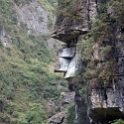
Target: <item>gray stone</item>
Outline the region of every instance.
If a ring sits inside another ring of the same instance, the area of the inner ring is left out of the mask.
[[[124,53],[124,46],[123,41],[119,40],[121,35],[121,31],[119,27],[120,26],[116,26],[113,32],[111,32],[112,36],[111,36],[115,49],[113,53],[114,58],[118,64],[117,72],[118,73],[114,75],[117,76],[117,80],[113,79],[112,81],[106,82],[109,84],[106,88],[101,85],[99,81],[96,83],[93,78],[88,86],[87,97],[88,103],[88,107],[87,112],[89,117],[92,124],[105,124],[112,120],[120,118],[124,119],[124,57],[123,59]],[[55,38],[65,43],[71,48],[71,43],[72,45],[77,47],[77,42],[79,42],[78,38],[82,35],[86,35],[92,26],[93,25],[88,23],[90,20],[93,24],[95,18],[98,13],[97,11],[98,7],[101,3],[104,3],[108,0],[79,0],[79,5],[77,9],[78,13],[82,16],[81,20],[75,20],[75,22],[68,21],[67,17],[61,14],[57,17],[57,19],[55,31],[53,34],[53,38]],[[85,104],[83,102],[80,94],[78,91],[80,90],[75,90],[74,86],[77,86],[70,83],[76,75],[73,75],[68,81],[70,82],[69,89],[76,92],[75,99],[76,109],[76,114],[75,123],[78,124],[82,124],[83,120],[82,114],[80,111]],[[93,59],[99,61],[97,66],[95,67],[101,71],[102,71],[103,67],[105,67],[108,57],[106,56],[107,54],[103,55],[102,52],[100,44],[96,43],[93,47],[94,49],[92,53],[93,54],[91,59]],[[112,13],[110,8],[108,8],[108,15]],[[82,36],[82,41],[84,41],[83,37]],[[69,71],[68,69],[67,72]]]
[[[43,9],[39,3],[35,0],[31,0],[33,1],[28,4],[21,5],[17,6],[18,5],[14,4],[14,7],[16,10],[18,22],[18,25],[19,27],[22,21],[25,25],[26,24],[28,31],[29,35],[31,33],[41,34],[39,33],[49,33],[48,24],[48,15],[47,11]]]
[[[61,93],[62,99],[62,104],[64,105],[65,104],[69,104],[73,103],[74,99],[74,96],[75,92],[63,92]]]
[[[57,124],[65,124],[66,116],[65,112],[61,112],[59,113],[58,113],[50,118],[48,120],[48,124],[52,124],[50,123]]]
[[[8,34],[6,32],[3,26],[0,26],[0,37],[2,42],[4,46],[9,47],[13,44],[12,43],[11,36]]]

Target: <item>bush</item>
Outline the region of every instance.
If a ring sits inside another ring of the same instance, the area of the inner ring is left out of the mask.
[[[112,122],[109,123],[113,124],[124,124],[124,121],[121,119],[117,119],[119,120],[116,120]]]
[[[67,112],[67,123],[65,124],[74,124],[75,114],[75,105],[70,105],[72,106],[68,107]]]

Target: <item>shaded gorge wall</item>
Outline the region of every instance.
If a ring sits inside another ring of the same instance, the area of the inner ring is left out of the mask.
[[[114,18],[114,9],[108,9],[111,2],[107,4],[105,0],[80,0],[78,1],[74,0],[69,2],[60,2],[58,6],[63,9],[58,15],[56,23],[55,30],[53,34],[53,38],[57,39],[65,43],[63,49],[58,52],[58,62],[56,63],[55,72],[64,72],[64,77],[69,83],[69,89],[75,92],[75,109],[76,113],[75,122],[77,124],[82,124],[86,123],[88,124],[87,119],[88,119],[90,123],[95,124],[101,123],[105,124],[115,119],[124,118],[123,110],[124,106],[123,101],[123,86],[124,88],[123,79],[123,40],[120,39],[120,35],[122,34],[122,29],[116,18]],[[82,97],[80,93],[80,89],[81,89],[87,85],[87,113],[86,110],[86,102]]]

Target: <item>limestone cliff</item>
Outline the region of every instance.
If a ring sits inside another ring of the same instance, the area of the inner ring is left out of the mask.
[[[55,30],[53,34],[53,38],[57,39],[65,43],[62,50],[58,52],[59,59],[55,67],[55,72],[64,72],[65,79],[69,80],[69,89],[76,92],[75,97],[75,102],[76,106],[75,109],[76,113],[75,122],[77,124],[86,124],[90,123],[95,124],[106,124],[113,120],[121,118],[124,119],[124,104],[123,102],[124,96],[123,65],[123,53],[124,55],[123,46],[123,39],[119,38],[123,35],[123,27],[122,29],[123,21],[123,14],[119,15],[115,9],[117,5],[123,8],[124,6],[122,1],[117,2],[115,5],[114,0],[107,4],[105,3],[109,1],[101,0],[78,0],[80,1],[72,0],[74,1],[63,2],[59,2],[58,6],[63,9],[59,14],[57,19],[56,24]],[[86,118],[85,103],[82,99],[79,90],[82,88],[81,84],[86,85],[85,81],[89,82],[87,90],[87,116],[90,118],[88,123]],[[84,54],[82,61],[78,57]],[[83,115],[81,111],[82,109],[85,114]],[[87,44],[87,37],[89,38],[88,40],[89,44]],[[82,50],[81,45],[84,45]],[[123,13],[122,9],[120,12]]]
[[[18,5],[14,2],[11,2],[13,8],[15,12],[15,13],[14,17],[13,17],[17,24],[18,29],[23,25],[25,25],[25,28],[27,28],[27,33],[29,34],[33,33],[36,34],[45,33],[43,34],[48,33],[49,33],[48,22],[49,21],[48,18],[48,14],[47,10],[46,10],[40,6],[42,5],[37,1],[34,0],[28,3],[29,2],[26,2],[22,3]],[[12,42],[11,37],[9,33],[5,31],[5,27],[6,26],[2,25],[0,27],[0,36],[2,41],[5,46],[9,46],[12,45]]]
[[[48,14],[47,10],[46,10],[40,6],[42,5],[37,1],[33,0],[32,2],[25,4],[20,4],[19,6],[15,4],[14,5],[15,10],[16,10],[18,22],[18,26],[20,26],[22,22],[23,23],[26,25],[28,32],[29,33],[38,33],[36,34],[45,33],[49,33],[48,24]]]

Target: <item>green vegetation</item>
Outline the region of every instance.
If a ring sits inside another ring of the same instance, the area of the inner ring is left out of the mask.
[[[55,9],[57,4],[57,0],[38,0],[38,1],[41,5],[47,12],[48,13],[48,17],[49,21],[48,19],[48,25],[49,29],[53,28],[55,21],[54,23],[54,18],[52,17],[54,17],[56,13],[56,9]]]
[[[52,107],[48,106],[48,100],[54,99],[56,104],[59,106],[60,91],[58,91],[56,85],[60,77],[52,73],[51,67],[55,61],[55,51],[47,46],[46,40],[50,38],[50,34],[43,34],[36,36],[33,34],[27,34],[27,30],[25,24],[21,23],[20,27],[17,26],[17,20],[16,13],[13,7],[13,1],[18,5],[24,3],[22,4],[28,3],[32,0],[0,0],[0,28],[4,28],[7,35],[11,36],[12,46],[6,47],[2,44],[2,40],[0,40],[0,66],[1,64],[0,73],[0,124],[47,124],[46,119],[47,120],[49,116],[53,115],[59,109],[56,107]],[[48,4],[52,9],[51,4]]]
[[[75,105],[70,105],[67,109],[67,123],[65,124],[74,124],[75,116]]]
[[[90,22],[92,27],[90,31],[85,38],[85,42],[82,43],[82,53],[81,58],[85,66],[84,72],[82,75],[83,82],[86,82],[90,80],[91,79],[96,79],[98,80],[96,81],[101,83],[103,87],[106,87],[110,81],[111,83],[113,79],[114,80],[117,80],[116,72],[117,70],[117,65],[115,52],[116,50],[115,43],[112,38],[117,39],[117,38],[114,34],[114,32],[117,26],[121,27],[123,30],[123,21],[122,16],[124,12],[123,11],[122,7],[124,3],[122,0],[118,2],[113,0],[105,4],[101,4],[98,9],[99,13],[99,14],[96,19],[92,22]],[[108,6],[112,6],[112,13],[110,16],[107,12],[107,10]],[[120,9],[115,9],[115,8],[119,8]]]
[[[80,11],[80,7],[81,1],[79,0],[64,0],[66,1],[62,0],[58,0],[58,9],[57,14],[60,18],[63,17],[64,17],[64,21],[65,20],[67,24],[71,24],[76,25],[79,20],[79,22],[83,21],[83,16],[81,16]]]
[[[55,61],[55,55],[54,50],[47,47],[46,40],[50,38],[50,35],[46,34],[42,34],[38,36],[31,34],[27,34],[26,24],[21,23],[20,26],[17,26],[18,21],[16,15],[16,13],[13,7],[13,3],[16,3],[17,5],[24,4],[28,4],[33,0],[0,0],[0,29],[4,28],[5,32],[11,37],[12,42],[12,46],[8,47],[4,46],[0,38],[0,66],[1,64],[0,73],[0,124],[47,124],[46,120],[56,112],[58,111],[59,102],[60,96],[60,91],[58,91],[56,85],[58,80],[60,80],[60,77],[52,73],[51,72],[51,67]],[[123,19],[124,11],[123,7],[124,5],[124,0],[112,0],[106,4],[102,4],[99,8],[99,15],[95,21],[90,23],[92,28],[85,38],[87,42],[83,42],[82,46],[82,50],[83,49],[81,58],[85,66],[84,73],[80,76],[83,83],[88,81],[93,78],[100,82],[104,88],[113,80],[111,79],[118,79],[115,75],[117,66],[116,60],[117,59],[113,57],[115,52],[114,51],[115,49],[113,39],[112,41],[114,27],[115,28],[117,24],[121,27],[122,33],[120,39],[124,40],[124,17]],[[62,0],[58,0],[60,7],[66,9],[62,9],[61,16],[67,17],[67,21],[71,21],[75,22],[84,18],[78,15],[79,5],[77,0],[68,0],[66,1]],[[38,0],[42,7],[48,12],[48,16],[49,22],[48,24],[51,30],[54,23],[53,18],[54,13],[55,15],[56,0]],[[74,120],[74,106],[70,106],[67,111],[67,124],[73,124]],[[48,106],[48,101],[54,99],[57,107],[52,107]],[[107,12],[107,6],[111,6],[112,12],[111,17]],[[99,59],[96,57],[95,59],[93,56],[95,50],[97,50],[98,54],[101,58]],[[111,124],[119,124],[123,121],[119,119],[115,122]],[[102,68],[100,64],[104,59],[105,63],[102,64]],[[42,16],[39,20],[42,21]],[[77,31],[72,33],[78,33]]]
[[[77,80],[82,80],[82,82],[85,86],[86,85],[91,82],[92,82],[97,85],[97,84],[103,88],[103,95],[106,91],[106,87],[108,87],[108,85],[114,81],[114,82],[118,82],[118,56],[120,56],[116,54],[120,54],[117,51],[118,47],[117,45],[117,41],[120,41],[123,48],[124,32],[124,8],[123,10],[124,5],[124,1],[122,0],[112,0],[106,3],[100,5],[98,9],[99,14],[98,15],[94,21],[90,22],[91,26],[91,29],[85,38],[85,43],[83,40],[82,44],[82,53],[80,57],[80,58],[82,61],[84,66],[85,66],[79,79]],[[122,124],[124,123],[123,120],[120,119],[110,123],[114,124]],[[118,35],[117,33],[118,31],[116,30],[120,30],[122,34]],[[107,13],[108,9],[109,7],[110,9],[110,13]],[[81,47],[81,44],[79,44],[80,45]]]
[[[124,124],[124,121],[122,119],[118,119],[118,120],[113,121],[115,122],[109,122],[112,124]]]

